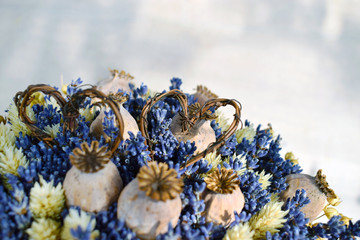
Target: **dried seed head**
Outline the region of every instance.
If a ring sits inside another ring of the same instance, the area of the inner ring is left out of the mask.
[[[122,79],[124,79],[129,81],[134,79],[134,77],[128,73],[127,73],[123,70],[120,71],[120,72],[116,69],[110,69],[110,71],[112,75],[114,78],[118,77]]]
[[[202,85],[198,85],[196,91],[197,89],[197,93],[199,93],[205,96],[209,99],[213,99],[218,98],[218,95],[217,95],[210,91],[207,87]]]
[[[188,107],[190,116],[193,117],[199,115],[201,116],[200,117],[200,119],[207,120],[212,120],[217,118],[218,117],[209,110],[202,114],[201,115],[200,114],[201,109],[201,107],[200,103],[196,102]]]
[[[199,113],[201,109],[201,105],[197,102],[193,104],[188,107],[189,111],[189,113],[191,116],[195,116]]]
[[[136,234],[139,239],[146,240],[154,240],[158,235],[166,233],[169,225],[176,226],[178,222],[182,208],[182,202],[179,194],[173,199],[169,199],[166,201],[156,201],[147,196],[146,193],[139,188],[139,179],[135,178],[128,184],[126,186],[121,193],[118,199],[117,212],[117,217],[120,219],[124,219],[127,227],[132,229]]]
[[[223,194],[230,194],[236,189],[237,189],[240,182],[236,173],[235,175],[232,169],[221,168],[221,174],[219,171],[215,171],[209,175],[203,180],[207,183],[207,188],[212,191]]]
[[[330,203],[334,201],[332,200],[337,200],[339,199],[337,195],[335,194],[334,190],[329,187],[329,185],[326,180],[326,175],[322,174],[322,169],[319,169],[317,172],[316,177],[315,175],[315,180],[320,189],[324,192],[327,198]]]
[[[90,148],[86,142],[81,144],[81,148],[75,148],[70,156],[70,160],[73,166],[74,166],[81,171],[87,173],[93,173],[98,171],[104,168],[106,164],[110,161],[111,153],[110,151],[107,151],[107,147],[103,146],[104,147],[99,148],[99,141],[92,141]]]
[[[286,176],[286,183],[288,184],[287,189],[280,193],[280,200],[284,202],[292,198],[296,195],[296,191],[302,189],[306,191],[306,194],[310,201],[310,203],[304,206],[301,210],[305,215],[305,217],[309,219],[310,222],[314,221],[319,215],[322,211],[324,207],[327,203],[327,196],[320,187],[315,177],[305,174],[291,174]]]
[[[204,200],[205,206],[204,216],[207,222],[212,222],[217,225],[222,224],[223,226],[227,226],[235,220],[235,216],[234,212],[241,212],[244,206],[245,200],[244,196],[241,190],[238,186],[240,182],[237,178],[237,174],[234,174],[234,171],[230,169],[222,168],[221,171],[216,170],[206,177],[205,181],[209,190],[204,191],[202,194],[202,199]]]
[[[134,79],[134,77],[124,71],[119,71],[115,69],[108,69],[110,70],[110,74],[109,78],[104,79],[97,83],[96,82],[96,87],[101,91],[106,94],[108,94],[111,92],[117,93],[120,88],[123,92],[124,91],[130,92],[129,82]]]
[[[139,183],[139,190],[145,191],[146,195],[150,197],[155,200],[165,201],[169,199],[174,199],[178,194],[182,192],[183,181],[177,178],[177,172],[173,169],[169,169],[167,164],[163,163],[150,162],[147,166],[143,166],[140,170],[137,176]]]
[[[125,93],[120,92],[116,93],[110,92],[109,96],[111,99],[119,104],[121,104],[127,101],[129,97],[130,96],[123,94]]]
[[[207,87],[200,85],[198,85],[196,91],[195,95],[194,93],[194,98],[201,104],[199,105],[204,105],[205,102],[210,99],[214,99],[218,98],[218,96],[210,91]]]

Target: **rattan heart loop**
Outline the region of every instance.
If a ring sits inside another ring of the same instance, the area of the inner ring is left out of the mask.
[[[190,159],[181,169],[182,169],[195,163],[205,156],[207,154],[216,150],[225,144],[226,140],[235,132],[240,122],[242,128],[242,123],[240,119],[241,115],[241,105],[238,101],[234,100],[221,98],[208,100],[203,106],[199,107],[195,105],[188,106],[188,101],[186,95],[179,90],[175,89],[164,93],[159,94],[152,98],[148,100],[143,109],[141,114],[140,121],[140,130],[143,135],[146,139],[145,142],[149,147],[150,152],[151,152],[150,156],[154,161],[154,154],[152,150],[152,142],[148,133],[148,129],[147,114],[155,104],[165,97],[169,97],[176,98],[180,103],[182,110],[179,114],[182,120],[182,131],[184,132],[188,131],[199,121],[206,119],[211,119],[211,116],[209,114],[210,108],[215,110],[221,107],[229,105],[234,107],[235,110],[234,119],[230,126],[228,130],[223,133],[216,141],[211,144],[203,151],[197,154]]]
[[[179,101],[182,108],[183,113],[187,116],[187,99],[186,95],[179,90],[175,89],[164,93],[155,95],[155,96],[147,101],[142,110],[140,118],[140,130],[142,134],[145,138],[145,144],[149,145],[150,155],[153,160],[152,143],[148,132],[147,125],[148,127],[147,115],[148,113],[154,105],[162,99],[166,97],[170,97],[175,98]],[[183,130],[187,130],[185,129],[190,126],[188,125],[183,125]]]
[[[239,101],[232,99],[218,98],[216,99],[211,99],[205,102],[201,109],[199,119],[201,119],[203,115],[207,114],[207,113],[212,107],[216,110],[221,107],[227,106],[228,105],[233,106],[235,110],[234,119],[229,127],[215,142],[208,146],[208,148],[202,152],[196,155],[186,163],[185,167],[189,166],[195,163],[206,156],[207,154],[212,152],[216,150],[225,144],[226,140],[230,138],[234,134],[238,127],[240,122],[240,128],[242,128],[243,124],[241,120],[241,109],[242,109],[241,105]]]
[[[54,139],[37,126],[34,126],[36,122],[30,119],[26,112],[26,108],[32,103],[34,93],[41,92],[54,98],[61,108],[64,120],[64,131],[67,130],[74,132],[77,127],[77,120],[80,114],[79,111],[86,98],[90,98],[96,101],[93,105],[106,105],[111,108],[115,116],[119,130],[118,134],[111,146],[111,154],[113,154],[123,139],[124,123],[118,106],[116,102],[117,98],[115,96],[107,95],[93,87],[86,89],[81,89],[79,85],[77,92],[65,99],[59,91],[52,87],[42,84],[30,85],[25,91],[17,93],[14,98],[14,101],[18,109],[20,119],[25,123],[30,130],[33,137],[45,142],[48,146],[52,146]]]

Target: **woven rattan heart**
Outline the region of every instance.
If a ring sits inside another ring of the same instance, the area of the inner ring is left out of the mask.
[[[120,97],[116,95],[107,95],[93,87],[86,89],[81,89],[79,86],[77,91],[66,100],[59,91],[52,87],[42,84],[30,85],[25,91],[17,93],[14,98],[14,101],[18,109],[20,119],[25,123],[30,130],[33,137],[45,142],[48,146],[52,146],[54,143],[54,139],[37,126],[35,121],[31,120],[26,113],[26,107],[31,104],[32,100],[34,99],[33,94],[39,92],[41,92],[54,98],[59,105],[63,114],[64,124],[64,131],[67,130],[74,132],[77,126],[77,120],[80,114],[79,111],[83,102],[84,102],[86,98],[90,98],[94,101],[93,105],[106,105],[111,108],[115,116],[119,129],[119,133],[111,145],[111,154],[114,153],[123,138],[124,124],[123,120],[121,116],[117,102],[120,101]]]
[[[186,132],[190,130],[196,123],[198,121],[205,119],[211,118],[209,115],[209,110],[212,108],[217,109],[224,106],[230,105],[234,107],[235,109],[234,119],[227,131],[224,132],[216,141],[212,143],[203,151],[197,154],[190,159],[182,168],[189,166],[195,163],[202,158],[207,154],[216,150],[225,144],[226,140],[235,132],[240,122],[242,128],[242,123],[240,119],[241,111],[241,104],[235,100],[221,98],[213,99],[208,100],[207,102],[196,111],[196,106],[188,106],[188,101],[186,95],[179,90],[175,89],[165,93],[156,95],[156,96],[148,100],[142,111],[140,119],[140,130],[143,135],[146,139],[146,143],[149,147],[151,154],[152,159],[154,159],[152,148],[152,142],[148,133],[148,129],[147,114],[155,104],[165,97],[169,97],[176,98],[180,103],[182,110],[179,114],[181,115],[182,119],[182,131]],[[189,114],[190,111],[193,114]]]

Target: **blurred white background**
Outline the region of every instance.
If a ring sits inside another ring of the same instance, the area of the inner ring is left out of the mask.
[[[242,116],[257,125],[271,123],[275,131],[283,137],[283,152],[293,151],[306,173],[314,175],[320,167],[328,177],[330,185],[343,200],[338,209],[344,214],[356,219],[360,219],[360,166],[359,153],[360,117],[360,80],[360,0],[265,0],[261,1],[243,0],[204,0],[156,1],[152,0],[134,1],[84,1],[39,1],[0,0],[0,115],[4,111],[17,91],[25,89],[29,84],[44,83],[60,86],[61,75],[66,83],[79,77],[89,84],[108,76],[108,67],[122,69],[134,75],[137,83],[145,82],[153,90],[169,89],[169,79],[175,76],[183,79],[183,89],[191,93],[199,83],[206,85],[221,97],[235,98],[242,102],[243,108]]]

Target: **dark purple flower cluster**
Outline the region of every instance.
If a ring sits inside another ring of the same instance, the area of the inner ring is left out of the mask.
[[[28,235],[24,231],[31,226],[32,215],[29,209],[29,197],[25,192],[22,184],[18,182],[14,182],[10,180],[8,182],[11,186],[11,190],[7,191],[1,181],[0,190],[0,225],[1,223],[0,231],[0,235],[1,239],[28,239]]]
[[[309,236],[310,236],[315,239],[321,237],[321,238],[332,239],[344,239],[348,240],[352,239],[356,239],[360,237],[360,220],[354,223],[350,220],[349,225],[345,225],[343,221],[340,219],[342,218],[339,214],[338,216],[334,216],[326,223],[321,223],[317,224],[311,228],[309,228]]]
[[[306,193],[303,189],[302,191],[297,190],[295,195],[292,199],[288,199],[282,208],[283,211],[288,211],[286,218],[287,220],[283,227],[281,228],[279,232],[271,236],[272,235],[268,233],[267,239],[289,239],[293,240],[298,239],[304,239],[308,238],[308,228],[306,225],[310,219],[304,217],[306,216],[301,212],[301,208],[302,208],[311,201],[307,198]]]
[[[103,211],[99,212],[96,216],[96,225],[95,229],[100,229],[100,234],[99,239],[104,240],[109,239],[120,240],[124,239],[131,240],[137,240],[135,233],[125,226],[125,223],[123,219],[118,219],[117,216],[117,203],[115,203],[111,205],[107,211]]]
[[[130,139],[128,139],[123,143],[119,146],[118,154],[115,154],[113,161],[117,166],[119,170],[120,174],[125,185],[135,178],[141,166],[146,165],[149,160],[151,159],[149,155],[148,147],[144,143],[145,138],[144,138],[139,131],[136,136],[131,132],[129,132]]]
[[[252,145],[251,155],[259,160],[258,162],[259,168],[264,170],[268,173],[270,173],[273,175],[270,188],[270,191],[274,193],[278,193],[286,189],[285,177],[290,174],[296,173],[300,173],[302,171],[299,165],[295,165],[289,160],[285,160],[281,157],[280,152],[281,149],[280,144],[281,139],[279,135],[276,139],[273,139],[270,129],[261,129],[259,125],[256,131],[256,135],[254,141],[249,145]]]
[[[188,180],[190,181],[185,182],[184,192],[180,194],[183,204],[183,209],[181,213],[179,222],[181,229],[181,234],[183,239],[207,239],[211,233],[213,225],[212,223],[206,223],[205,219],[202,215],[205,209],[204,201],[200,199],[201,193],[205,190],[206,186],[205,182],[195,181]]]

